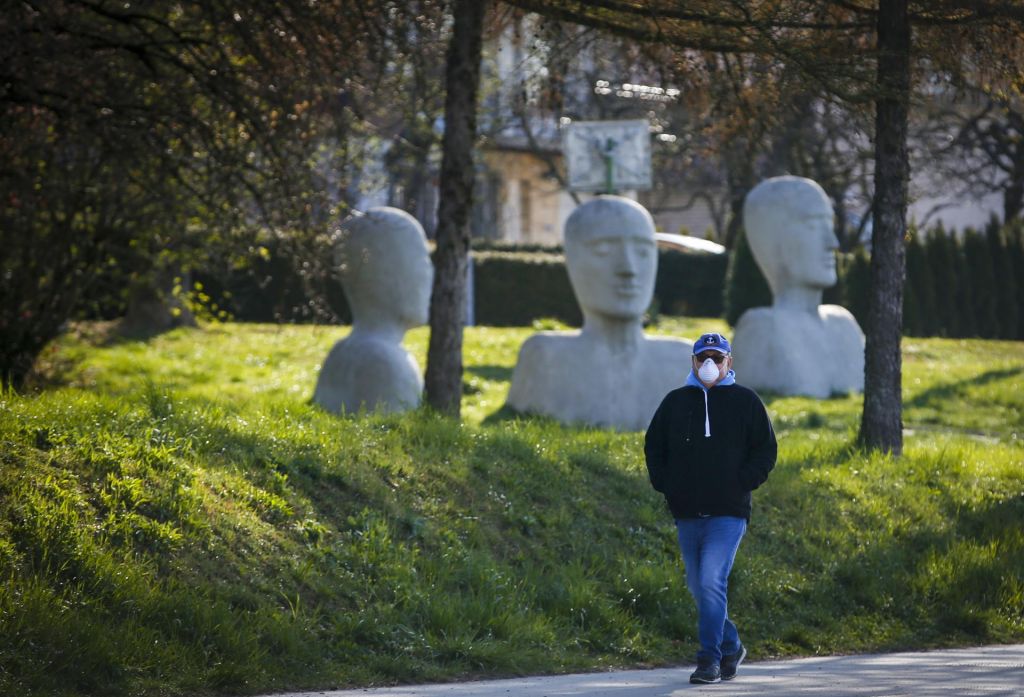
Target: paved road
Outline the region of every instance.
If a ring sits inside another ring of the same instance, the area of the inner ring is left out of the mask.
[[[809,658],[785,661],[745,662],[735,680],[711,685],[690,685],[687,680],[693,666],[668,669],[640,670],[489,681],[320,692],[292,693],[275,697],[661,697],[713,695],[717,697],[749,697],[769,695],[789,697],[1024,697],[1024,644],[912,653]]]

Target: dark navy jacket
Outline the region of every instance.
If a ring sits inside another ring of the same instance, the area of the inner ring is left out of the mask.
[[[705,436],[705,392],[699,387],[687,386],[674,390],[665,397],[655,414],[646,433],[645,448],[646,463],[653,488],[664,495],[674,517],[680,519],[713,516],[731,516],[751,519],[751,492],[765,481],[776,462],[777,444],[774,432],[764,405],[753,390],[736,384],[715,386],[707,392],[710,437]]]

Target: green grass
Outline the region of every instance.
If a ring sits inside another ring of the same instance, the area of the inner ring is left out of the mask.
[[[466,331],[463,423],[424,412],[339,419],[308,405],[318,364],[345,328],[220,325],[178,331],[148,341],[102,344],[69,335],[47,355],[54,383],[32,395],[0,394],[0,695],[180,695],[233,694],[680,663],[695,653],[695,614],[685,590],[670,518],[645,478],[640,435],[570,428],[540,418],[516,419],[501,409],[519,345],[534,330],[471,328]],[[755,499],[754,519],[734,569],[730,609],[754,658],[1024,641],[1024,343],[907,339],[904,348],[906,455],[897,461],[852,448],[862,400],[853,396],[822,401],[765,396],[780,438],[780,464]],[[726,329],[718,320],[665,320],[656,331],[692,337],[706,329]],[[428,332],[411,331],[406,344],[423,364]]]

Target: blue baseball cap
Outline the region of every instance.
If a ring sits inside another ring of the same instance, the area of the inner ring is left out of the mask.
[[[731,348],[727,339],[722,335],[718,333],[705,333],[694,343],[693,350],[694,355],[710,350],[716,351],[727,354],[731,353]]]

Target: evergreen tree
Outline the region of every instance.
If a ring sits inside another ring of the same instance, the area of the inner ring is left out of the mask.
[[[910,281],[908,268],[908,275],[903,300],[903,336],[923,336],[925,335],[921,327],[922,321],[919,315],[919,303],[917,290]]]
[[[870,271],[870,256],[864,248],[860,247],[853,255],[844,279],[844,300],[843,304],[854,316],[862,328],[866,325],[869,309],[870,285],[871,280]]]
[[[1013,340],[1017,336],[1021,310],[1016,301],[1018,280],[1015,276],[1009,238],[997,219],[993,218],[986,228],[986,235],[994,270],[994,280],[996,287],[996,309],[999,320],[997,338]]]
[[[836,255],[837,280],[836,284],[828,288],[824,289],[822,297],[822,304],[843,305],[845,294],[844,286],[845,282],[846,269],[850,262],[852,256],[848,253],[837,252]]]
[[[913,302],[904,302],[904,319],[906,334],[914,336],[934,336],[937,332],[937,314],[934,281],[926,250],[924,233],[916,230],[907,246],[907,281],[908,295],[913,295]]]
[[[748,309],[755,307],[768,306],[772,305],[772,296],[770,288],[761,270],[757,264],[746,240],[745,231],[740,230],[730,257],[726,278],[724,303],[726,310],[725,320],[734,327],[742,314]]]
[[[966,308],[973,322],[973,331],[970,335],[985,338],[993,338],[998,336],[999,319],[997,309],[997,292],[992,261],[987,240],[983,233],[974,229],[968,229],[965,233],[963,241],[963,250],[968,283],[961,284],[967,287],[966,300]]]
[[[956,294],[956,242],[940,223],[931,231],[926,248],[927,258],[934,282],[934,289],[936,312],[933,318],[936,335],[949,337],[958,336],[959,328],[955,298]]]
[[[977,337],[977,326],[972,295],[971,280],[971,271],[967,262],[965,239],[974,232],[972,228],[966,228],[959,234],[953,233],[950,238],[955,281],[954,292],[954,317],[955,327],[954,336],[961,338]]]
[[[1024,340],[1024,221],[1018,220],[1012,222],[1004,231],[1007,243],[1007,255],[1010,260],[1011,274],[1016,279],[1015,296],[1014,303],[1018,312],[1018,321],[1015,334],[1013,338],[1017,340]]]

